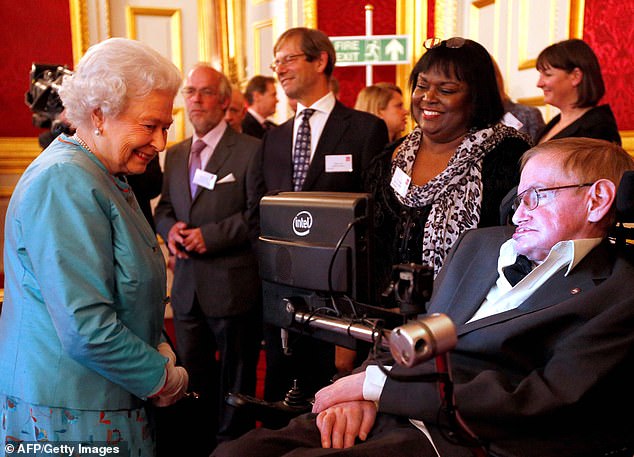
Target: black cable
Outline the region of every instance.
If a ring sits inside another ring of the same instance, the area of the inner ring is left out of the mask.
[[[329,292],[332,297],[334,293],[332,283],[332,272],[335,260],[339,250],[343,242],[353,226],[367,218],[364,216],[355,218],[355,219],[348,224],[346,229],[343,234],[339,239],[337,243],[330,262],[328,270],[328,280]]]

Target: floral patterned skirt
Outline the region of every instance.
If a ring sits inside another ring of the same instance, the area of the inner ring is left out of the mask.
[[[17,398],[0,393],[0,448],[3,452],[7,444],[17,446],[22,442],[63,442],[84,443],[104,446],[121,444],[121,450],[127,450],[124,456],[135,457],[151,457],[155,455],[155,447],[153,431],[149,424],[145,409],[105,411],[81,410],[30,404]],[[72,453],[77,456],[93,454]]]

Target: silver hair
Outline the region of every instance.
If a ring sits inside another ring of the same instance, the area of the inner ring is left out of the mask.
[[[66,116],[74,126],[89,125],[92,111],[98,108],[107,116],[115,117],[126,109],[128,101],[133,98],[142,98],[155,90],[165,91],[175,96],[182,81],[182,75],[174,64],[151,47],[139,41],[122,38],[111,38],[90,47],[80,60],[73,75],[65,77],[58,92],[66,111]]]

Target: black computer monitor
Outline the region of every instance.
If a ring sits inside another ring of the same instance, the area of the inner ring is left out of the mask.
[[[304,301],[310,309],[326,306],[333,298],[348,298],[353,301],[371,305],[375,303],[373,283],[373,207],[371,195],[362,193],[306,192],[285,192],[265,197],[261,200],[260,216],[261,232],[259,247],[261,277],[263,281],[265,322],[285,327],[284,298],[297,297]]]

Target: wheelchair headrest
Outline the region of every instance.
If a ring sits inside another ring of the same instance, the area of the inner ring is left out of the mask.
[[[624,223],[630,223],[634,222],[634,171],[626,171],[622,178],[616,196],[616,208],[617,216],[616,214],[617,221]]]

